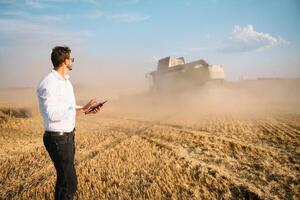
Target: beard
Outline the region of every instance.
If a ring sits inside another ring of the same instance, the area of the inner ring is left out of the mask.
[[[72,65],[70,65],[68,66],[67,67],[71,72],[72,69]]]

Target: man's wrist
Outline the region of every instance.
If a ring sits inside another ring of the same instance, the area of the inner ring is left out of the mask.
[[[85,110],[82,108],[77,108],[76,111],[77,115],[84,113],[85,113]]]

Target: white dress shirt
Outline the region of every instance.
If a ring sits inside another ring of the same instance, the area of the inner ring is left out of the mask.
[[[69,80],[70,75],[66,75],[64,79],[57,71],[53,70],[40,80],[37,87],[36,93],[38,97],[39,105],[39,109],[44,121],[44,126],[45,130],[50,131],[59,131],[68,132],[72,131],[75,126],[76,114],[76,108],[81,108],[81,106],[77,106],[75,102],[75,98],[73,88],[71,83]]]

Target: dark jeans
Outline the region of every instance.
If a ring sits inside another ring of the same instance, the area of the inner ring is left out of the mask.
[[[59,136],[52,136],[48,134],[44,134],[43,138],[44,144],[53,162],[56,169],[57,177],[55,188],[55,200],[66,200],[64,199],[70,200],[74,198],[74,195],[77,189],[77,177],[74,165],[75,148],[74,137],[76,132],[72,132],[71,134]]]

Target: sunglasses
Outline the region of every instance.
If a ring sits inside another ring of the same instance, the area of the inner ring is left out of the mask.
[[[71,60],[73,63],[75,59],[73,58],[71,58]]]

